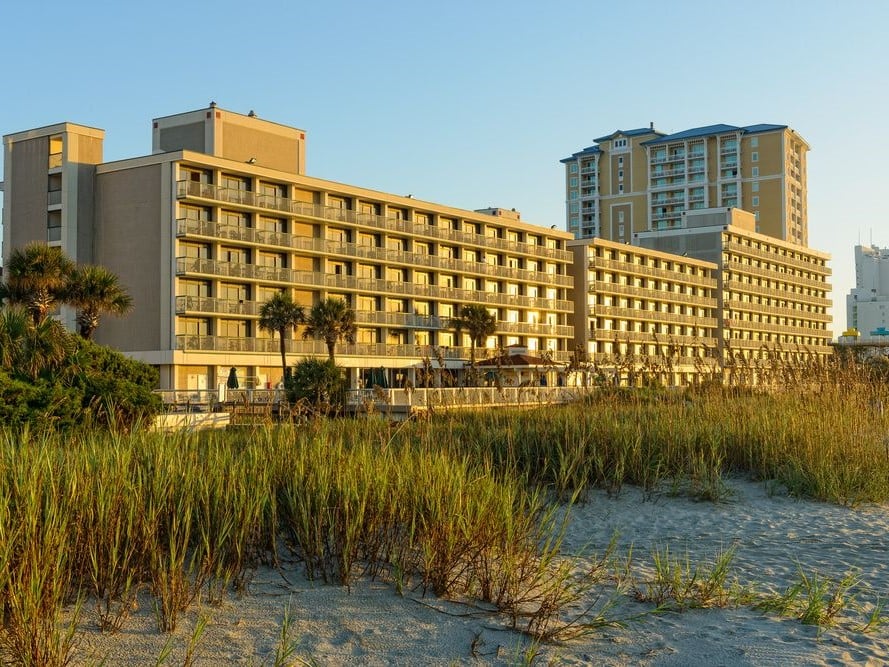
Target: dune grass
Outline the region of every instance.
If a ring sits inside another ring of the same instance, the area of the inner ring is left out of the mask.
[[[724,478],[730,474],[780,482],[792,493],[838,503],[885,502],[889,497],[889,454],[881,385],[837,386],[771,394],[727,392],[601,392],[576,405],[541,409],[457,413],[395,426],[381,420],[316,420],[302,426],[197,434],[0,432],[0,641],[5,654],[24,664],[63,665],[71,657],[74,627],[57,624],[64,605],[81,605],[81,614],[111,633],[121,627],[139,590],[152,591],[159,630],[173,631],[182,612],[197,600],[215,604],[230,590],[243,590],[255,566],[276,563],[283,549],[304,563],[306,576],[348,586],[358,577],[378,577],[393,582],[398,591],[416,589],[442,596],[485,601],[508,616],[516,628],[540,639],[564,637],[608,620],[564,620],[561,613],[600,580],[607,567],[584,569],[562,554],[563,523],[554,500],[573,502],[594,486],[618,493],[625,483],[720,501],[725,495]]]

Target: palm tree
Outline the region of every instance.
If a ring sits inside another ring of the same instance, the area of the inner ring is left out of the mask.
[[[31,320],[30,312],[17,306],[0,309],[0,366],[12,375],[24,376],[34,380],[45,370],[52,370],[58,368],[71,352],[73,347],[70,337],[65,331],[61,323],[53,319],[45,319],[35,325]]]
[[[89,340],[99,324],[100,314],[124,315],[133,308],[132,298],[120,284],[117,276],[102,266],[83,265],[75,268],[71,276],[70,281],[62,296],[65,302],[78,309],[77,322],[80,335]]]
[[[259,312],[260,317],[259,322],[260,329],[274,333],[278,333],[280,340],[280,348],[282,367],[282,379],[287,376],[286,348],[285,339],[288,329],[296,327],[304,321],[304,307],[293,302],[291,296],[282,292],[275,294],[262,305]]]
[[[338,341],[344,341],[350,344],[354,344],[357,329],[355,321],[355,313],[343,299],[329,297],[313,306],[306,321],[306,327],[302,334],[304,338],[323,339],[327,347],[330,361],[335,363],[335,347]]]
[[[12,304],[20,304],[27,308],[35,325],[41,323],[61,299],[63,293],[67,287],[74,268],[74,263],[64,255],[59,247],[52,247],[36,242],[12,251],[5,269],[6,283],[2,292],[3,299]]]
[[[471,339],[471,355],[470,366],[475,367],[475,349],[477,345],[482,345],[487,338],[496,332],[496,319],[484,306],[477,304],[470,304],[462,307],[457,318],[452,318],[452,323],[459,335],[465,328]]]

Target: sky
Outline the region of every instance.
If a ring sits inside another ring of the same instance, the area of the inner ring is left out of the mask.
[[[845,328],[845,296],[854,285],[854,245],[861,243],[889,246],[889,217],[877,200],[883,170],[879,157],[889,146],[884,120],[889,100],[889,1],[774,0],[770,2],[564,0],[548,3],[521,0],[367,1],[168,2],[5,0],[0,17],[4,37],[0,44],[4,75],[0,82],[0,135],[65,121],[105,129],[105,161],[150,154],[152,118],[205,107],[212,100],[223,108],[306,129],[308,175],[469,209],[493,206],[518,209],[527,223],[565,228],[564,172],[559,160],[615,130],[649,126],[668,133],[718,123],[789,125],[808,141],[809,245],[831,254],[835,333]]]

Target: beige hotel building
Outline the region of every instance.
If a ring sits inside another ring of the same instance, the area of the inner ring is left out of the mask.
[[[311,177],[305,174],[305,131],[225,110],[212,104],[207,108],[153,120],[152,154],[108,163],[103,161],[103,130],[65,123],[4,136],[5,162],[3,255],[34,240],[60,246],[73,260],[102,264],[116,273],[134,298],[135,311],[125,319],[104,318],[95,338],[160,369],[162,389],[214,389],[235,366],[242,381],[257,386],[278,383],[281,373],[277,339],[257,327],[259,306],[275,292],[286,291],[307,308],[325,297],[342,297],[357,312],[357,343],[337,346],[337,362],[348,369],[353,387],[365,371],[383,369],[392,385],[416,379],[416,371],[427,360],[458,373],[470,356],[468,334],[457,335],[450,321],[464,304],[482,304],[495,316],[498,330],[485,344],[490,351],[513,344],[566,363],[573,348],[570,233],[524,223],[515,211],[499,209],[469,211]],[[303,339],[298,330],[287,342],[290,364],[306,356],[326,356],[323,342]],[[72,313],[61,312],[62,318],[72,322]]]
[[[741,208],[754,214],[756,232],[802,246],[808,244],[806,197],[806,155],[810,147],[795,131],[784,125],[760,124],[740,127],[722,124],[690,129],[669,135],[655,130],[653,124],[648,128],[620,131],[596,139],[594,144],[564,159],[567,229],[578,238],[596,237],[623,242],[633,242],[635,233],[680,228],[682,212],[725,207]]]

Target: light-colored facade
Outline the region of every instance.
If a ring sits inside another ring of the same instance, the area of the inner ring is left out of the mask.
[[[757,232],[802,246],[808,243],[807,218],[806,157],[809,146],[795,131],[784,125],[759,124],[743,127],[717,124],[667,135],[650,128],[616,132],[597,139],[595,144],[562,160],[566,170],[566,228],[578,238],[599,237],[612,240],[633,242],[633,233],[680,228],[682,212],[721,207],[737,207],[754,213]]]
[[[719,356],[725,366],[744,362],[823,358],[831,354],[831,317],[827,312],[831,305],[829,277],[828,254],[777,239],[755,231],[756,222],[751,213],[731,208],[686,212],[681,215],[681,227],[636,234],[636,244],[680,256],[693,257],[717,265],[717,303]]]
[[[215,388],[234,366],[242,382],[276,385],[281,375],[278,341],[258,327],[259,306],[282,289],[307,308],[328,296],[344,298],[357,313],[357,344],[338,344],[337,361],[348,369],[354,387],[365,372],[383,370],[391,384],[417,382],[416,371],[427,361],[458,372],[470,356],[468,334],[457,334],[450,322],[463,304],[483,304],[497,318],[497,331],[485,344],[490,350],[518,344],[566,363],[572,343],[568,233],[525,223],[515,211],[496,209],[474,212],[305,176],[305,131],[211,107],[153,121],[153,154],[104,164],[101,157],[101,131],[67,125],[5,136],[6,162],[4,255],[30,241],[49,241],[79,260],[100,263],[115,272],[134,297],[135,311],[126,319],[105,318],[96,338],[160,368],[163,389]],[[77,196],[68,200],[71,144],[78,147],[81,133],[98,140],[98,156],[76,167]],[[324,344],[294,333],[287,343],[291,363],[307,355],[326,356]],[[52,222],[54,191],[62,191],[60,236]],[[61,170],[60,188],[54,189],[53,170]],[[61,135],[60,159],[51,141]]]
[[[574,254],[573,272],[575,277],[574,314],[575,348],[587,371],[604,374],[616,382],[632,384],[649,381],[670,385],[686,385],[715,372],[718,365],[717,266],[713,263],[601,239],[588,239],[568,243]]]
[[[872,246],[857,245],[855,249],[855,266],[856,284],[847,296],[847,327],[855,329],[864,337],[889,335],[889,249]]]

